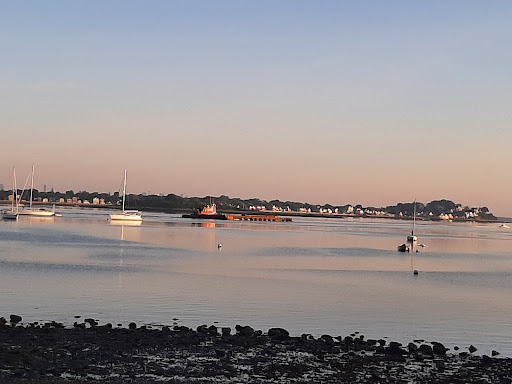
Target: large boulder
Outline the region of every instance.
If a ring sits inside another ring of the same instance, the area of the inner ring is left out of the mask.
[[[446,351],[448,350],[444,345],[438,342],[432,342],[433,348],[433,353],[436,355],[446,355]]]
[[[427,344],[421,344],[418,349],[418,353],[419,352],[425,355],[432,356],[433,356],[433,350],[431,346]]]
[[[22,321],[22,317],[18,315],[12,314],[10,316],[10,320],[11,324],[16,324]]]
[[[406,352],[401,348],[401,344],[397,342],[390,342],[388,347],[385,348],[385,354],[388,355],[402,355]]]
[[[245,337],[249,337],[253,335],[254,333],[254,329],[251,327],[247,325],[247,326],[236,325],[235,328],[238,334]]]
[[[280,340],[285,339],[289,337],[289,332],[286,330],[282,328],[270,328],[268,332],[268,336],[272,338],[272,339],[276,339]]]

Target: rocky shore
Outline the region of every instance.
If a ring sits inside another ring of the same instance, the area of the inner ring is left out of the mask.
[[[325,335],[317,338],[307,334],[294,337],[283,328],[272,328],[265,332],[238,325],[232,328],[202,325],[194,329],[178,325],[153,327],[131,323],[127,326],[107,324],[100,325],[97,320],[78,318],[74,325],[68,327],[56,322],[24,324],[20,316],[12,315],[7,319],[0,317],[0,383],[284,383],[512,383],[512,359],[499,357],[495,350],[490,356],[473,354],[477,349],[470,347],[468,351],[449,351],[439,342],[415,340],[406,345],[382,340],[370,340],[357,333],[345,337]]]

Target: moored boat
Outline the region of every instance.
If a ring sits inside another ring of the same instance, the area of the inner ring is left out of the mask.
[[[51,217],[55,216],[55,206],[53,206],[53,210],[51,211],[47,210],[43,208],[36,209],[32,208],[33,197],[34,175],[34,165],[32,165],[31,180],[30,198],[29,203],[29,208],[27,209],[20,209],[18,212],[19,215],[28,215],[42,217]],[[21,200],[21,195],[20,198]]]
[[[121,213],[111,213],[109,216],[109,220],[114,220],[133,221],[142,222],[142,217],[140,212],[136,210],[125,210],[126,195],[126,191],[127,169],[124,173],[123,185],[122,208]]]
[[[219,213],[216,210],[216,204],[212,202],[213,203],[206,205],[200,212],[197,208],[190,214],[183,214],[182,217],[185,218],[189,218],[210,219],[223,220],[227,220],[228,218],[226,215]]]
[[[417,236],[414,235],[415,228],[416,212],[416,201],[414,201],[413,225],[413,227],[410,235],[407,236],[406,243],[404,243],[398,246],[397,249],[400,252],[410,252],[414,251],[414,248],[417,247],[418,240]]]

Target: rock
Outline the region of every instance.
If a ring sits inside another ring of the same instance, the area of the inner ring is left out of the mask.
[[[134,322],[130,322],[129,325],[129,329],[134,330],[137,328],[136,323]]]
[[[388,355],[400,355],[404,354],[405,351],[401,348],[401,344],[397,342],[390,342],[388,347],[386,348],[385,349],[385,354]]]
[[[213,325],[212,324],[209,328],[208,326],[208,330],[210,334],[210,335],[215,336],[219,335],[218,334],[218,330],[217,326]]]
[[[477,348],[472,345],[470,345],[469,349],[468,349],[470,353],[473,353],[477,351]]]
[[[437,359],[433,361],[438,371],[442,373],[445,369],[445,364],[443,360],[441,359]]]
[[[433,350],[431,346],[427,344],[421,344],[418,348],[418,352],[419,352],[425,355],[433,356]]]
[[[245,337],[249,337],[253,335],[254,334],[254,330],[252,327],[248,326],[244,326],[236,325],[235,328],[238,334]]]
[[[6,325],[7,321],[4,317],[0,317],[0,326],[4,326]]]
[[[492,356],[497,356],[501,354],[495,350],[492,350],[491,353]]]
[[[14,314],[11,314],[10,316],[10,320],[11,324],[16,324],[22,321],[22,317]]]
[[[84,321],[84,322],[89,324],[92,327],[98,325],[98,324],[94,319],[90,318],[86,318]]]
[[[437,355],[446,355],[447,348],[442,344],[438,342],[432,342],[433,346],[433,353]]]
[[[289,337],[289,332],[286,330],[282,328],[270,328],[267,334],[269,334],[267,335],[273,339],[277,339],[280,340],[285,339]]]
[[[408,349],[409,353],[414,353],[418,350],[418,346],[412,342],[408,344]]]
[[[320,337],[321,341],[322,339],[326,344],[330,345],[334,345],[335,343],[333,337],[327,334],[325,334]]]
[[[231,332],[231,328],[229,327],[222,327],[221,330],[222,336],[230,336]]]

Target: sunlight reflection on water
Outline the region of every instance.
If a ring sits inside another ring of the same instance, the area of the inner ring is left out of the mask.
[[[512,235],[494,224],[448,223],[420,222],[416,232],[426,247],[418,253],[405,254],[396,252],[396,248],[410,231],[410,223],[406,221],[357,219],[353,220],[298,218],[289,223],[201,222],[165,214],[148,214],[140,226],[110,225],[103,211],[70,210],[60,218],[43,221],[21,219],[16,223],[0,222],[0,288],[3,295],[3,316],[15,313],[22,315],[25,321],[48,319],[72,323],[75,315],[98,318],[102,322],[125,323],[129,322],[171,324],[175,316],[186,326],[214,323],[233,327],[237,323],[245,323],[265,330],[273,326],[281,326],[296,334],[302,333],[344,335],[357,330],[370,337],[384,337],[405,342],[418,338],[441,341],[451,345],[467,346],[472,343],[488,354],[492,348],[512,356],[511,336],[512,300]],[[418,277],[411,274],[412,269],[420,270]]]

